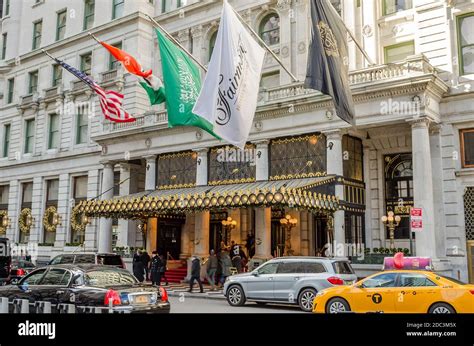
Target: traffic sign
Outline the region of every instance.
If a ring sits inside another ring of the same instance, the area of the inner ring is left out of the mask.
[[[410,222],[411,230],[414,231],[422,231],[423,229],[423,213],[422,208],[411,208],[410,213]]]

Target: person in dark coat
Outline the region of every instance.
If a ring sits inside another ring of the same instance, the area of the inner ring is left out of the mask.
[[[150,280],[149,271],[149,263],[151,259],[147,251],[145,250],[143,250],[141,256],[142,261],[144,266],[145,272],[145,280],[148,281]]]
[[[144,277],[145,269],[140,251],[141,250],[137,250],[133,257],[133,273],[139,282],[143,282],[144,281]]]
[[[247,236],[246,242],[246,246],[249,259],[250,258],[252,258],[254,256],[255,252],[255,236],[250,232]]]
[[[163,263],[158,255],[157,251],[153,251],[152,253],[152,257],[150,263],[150,270],[152,285],[155,285],[160,286],[161,278],[161,268],[163,265]]]
[[[198,283],[200,288],[200,293],[204,293],[203,286],[201,281],[200,276],[201,267],[200,260],[197,256],[193,256],[191,270],[190,287],[188,291],[188,292],[192,292],[193,286],[195,279]]]
[[[163,255],[161,255],[159,256],[162,262],[162,266],[160,269],[160,277],[165,280],[165,285],[166,287],[169,283],[167,278],[166,277],[167,260],[167,256]]]

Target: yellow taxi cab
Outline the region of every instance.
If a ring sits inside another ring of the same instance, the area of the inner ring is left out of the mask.
[[[395,313],[474,313],[474,285],[466,284],[455,279],[425,270],[389,270],[374,274],[349,286],[336,286],[318,292],[313,303],[313,313],[342,313],[346,312],[367,313],[372,312]]]

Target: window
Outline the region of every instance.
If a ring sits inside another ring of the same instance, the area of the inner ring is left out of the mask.
[[[4,186],[0,186],[0,206],[5,207],[5,209],[8,209],[9,191],[9,185],[2,185]]]
[[[56,39],[56,41],[63,39],[65,37],[66,27],[67,14],[67,10],[63,10],[60,12],[58,12],[57,17]]]
[[[261,22],[259,32],[260,36],[265,43],[270,46],[275,45],[280,43],[280,18],[276,13],[272,13],[263,18]]]
[[[310,262],[308,262],[303,264],[305,272],[305,273],[309,273],[313,274],[318,273],[323,273],[327,271],[322,263]]]
[[[280,72],[278,71],[274,71],[262,74],[260,82],[260,87],[263,88],[268,88],[275,87],[280,85]]]
[[[424,275],[416,273],[401,273],[400,276],[400,282],[399,287],[419,287],[434,286],[438,286]]]
[[[114,70],[118,69],[120,62],[111,54],[109,54],[109,70]],[[122,49],[122,42],[120,42],[116,44],[111,45],[119,49]]]
[[[79,200],[88,198],[87,197],[87,190],[88,178],[89,177],[85,176],[74,177],[74,191],[73,193],[74,199]]]
[[[27,207],[29,207],[28,203],[29,204],[31,204],[32,200],[33,184],[32,182],[22,183],[22,206]]]
[[[377,275],[371,278],[369,278],[363,281],[362,286],[362,287],[367,288],[391,287],[395,287],[396,278],[397,274],[393,273],[385,273],[383,274]]]
[[[470,74],[474,73],[474,32],[472,29],[474,26],[474,14],[472,12],[462,16],[457,17],[457,23],[459,58],[460,75]]]
[[[39,21],[34,23],[33,24],[33,41],[32,48],[33,50],[39,48],[41,44],[42,28],[42,20]]]
[[[414,40],[386,47],[384,48],[385,64],[393,63],[405,60],[409,56],[415,54]]]
[[[211,59],[212,55],[215,45],[217,37],[217,31],[212,34],[212,35],[209,42],[209,62]]]
[[[28,93],[31,94],[35,93],[37,92],[38,82],[38,71],[34,71],[29,73],[29,82]]]
[[[275,274],[276,272],[278,267],[278,263],[268,263],[258,269],[258,273],[261,275],[266,274]]]
[[[5,16],[9,15],[10,5],[10,0],[5,0]]]
[[[3,145],[2,156],[4,157],[8,157],[9,150],[10,136],[11,125],[10,124],[6,124],[5,126],[4,124],[3,139]]]
[[[124,4],[124,0],[113,0],[113,10],[112,19],[115,19],[123,16]]]
[[[91,75],[92,57],[92,53],[88,53],[80,56],[80,65],[81,71],[88,75]]]
[[[84,7],[85,5],[84,12],[84,30],[86,30],[92,28],[94,23],[95,7],[95,0],[85,0]]]
[[[77,115],[76,134],[76,144],[82,144],[87,143],[88,133],[88,118],[87,114],[83,111],[80,111]]]
[[[408,10],[406,9],[411,9],[413,6],[412,0],[383,0],[383,14],[386,15],[392,14],[401,11]]]
[[[473,167],[474,167],[474,128],[471,129],[461,130],[461,141],[462,161],[462,167],[466,168]]]
[[[62,285],[66,286],[69,282],[71,278],[71,273],[68,271],[61,269],[52,269],[48,271],[48,272],[44,277],[42,281],[41,280],[41,285],[55,285],[59,286]]]
[[[26,120],[25,125],[25,144],[24,153],[33,153],[34,137],[35,124],[35,120],[33,119],[29,119],[31,120]]]
[[[26,284],[27,285],[37,285],[40,281],[46,271],[46,269],[40,269],[38,270],[33,272],[28,276],[23,279],[19,284],[22,285]]]
[[[52,85],[53,87],[58,86],[62,84],[62,75],[63,69],[60,65],[56,64],[54,64],[53,67],[53,76]]]
[[[363,181],[363,157],[362,140],[358,138],[344,135],[342,140],[343,160],[343,174],[345,178],[354,179],[354,180]]]
[[[1,58],[3,61],[6,57],[7,40],[7,33],[4,33],[2,36],[2,45]]]
[[[339,261],[333,263],[334,272],[337,274],[354,274],[354,272],[352,268],[348,262],[343,261]]]
[[[46,180],[46,208],[51,207],[56,207],[56,210],[58,205],[59,183],[59,179],[55,179],[51,180]],[[44,243],[51,244],[55,242],[56,238],[56,231],[49,231],[43,226],[43,232],[44,236],[43,239]]]
[[[304,273],[304,269],[303,264],[302,262],[285,262],[280,264],[278,267],[277,273],[279,274],[298,273]]]
[[[58,114],[50,114],[49,119],[49,130],[48,145],[48,149],[57,149],[59,145],[60,134],[59,127],[59,118]]]
[[[162,6],[161,12],[164,13],[170,10],[171,6],[171,1],[169,0],[161,0]]]
[[[14,78],[12,78],[8,80],[7,85],[8,83],[7,99],[7,103],[9,104],[13,102],[14,90]]]

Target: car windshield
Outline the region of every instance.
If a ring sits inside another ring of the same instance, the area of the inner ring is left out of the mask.
[[[447,280],[455,283],[461,285],[467,285],[467,283],[461,281],[453,278],[451,277],[446,276],[442,275],[438,275],[441,277]]]
[[[339,261],[337,262],[333,262],[333,267],[336,274],[354,274],[354,272],[351,266],[348,262],[344,261]]]
[[[134,284],[138,282],[132,274],[127,271],[111,270],[92,270],[85,273],[85,283],[87,286],[98,287],[119,286],[122,285],[129,285]]]
[[[121,257],[117,255],[99,255],[97,256],[98,260],[98,264],[109,265],[122,265]]]

